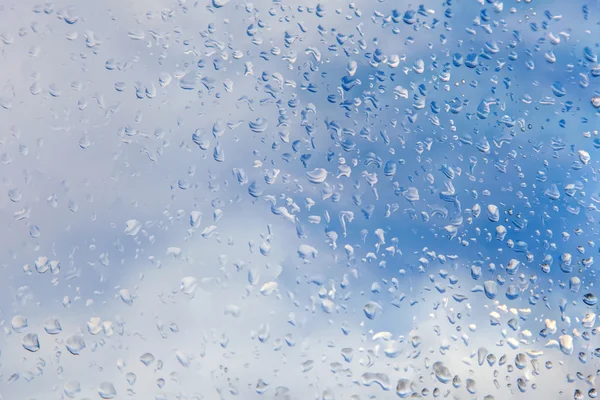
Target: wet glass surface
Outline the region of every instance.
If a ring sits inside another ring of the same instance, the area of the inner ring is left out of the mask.
[[[0,399],[306,400],[425,399],[596,399],[600,385],[600,336],[597,269],[600,196],[598,150],[600,4],[593,1],[444,0],[413,3],[403,1],[129,0],[32,2],[0,0],[0,251]]]

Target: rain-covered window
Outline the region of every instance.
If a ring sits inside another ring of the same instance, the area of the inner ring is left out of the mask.
[[[134,399],[147,400],[327,400],[418,399],[513,400],[595,399],[600,389],[599,257],[600,239],[600,3],[590,0],[422,0],[153,0],[0,0],[0,400]]]

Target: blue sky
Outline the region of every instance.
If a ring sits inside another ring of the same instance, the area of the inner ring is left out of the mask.
[[[229,2],[217,8],[208,1],[106,1],[90,3],[5,3],[0,12],[2,77],[0,158],[6,196],[0,196],[4,279],[0,299],[4,335],[0,343],[0,398],[153,398],[157,399],[304,398],[382,398],[393,394],[401,378],[413,383],[398,396],[431,396],[436,388],[456,398],[572,398],[577,389],[586,396],[597,383],[597,305],[583,303],[597,295],[595,265],[598,197],[596,147],[597,4],[581,2],[424,2],[422,7],[401,2]],[[439,360],[463,385],[439,382],[431,368]],[[86,346],[79,355],[70,354],[66,344],[81,336]],[[505,363],[477,362],[480,354],[506,355]],[[52,336],[43,327],[56,318],[63,330]],[[22,346],[36,334],[40,349],[32,353]],[[147,367],[139,359],[147,352],[156,359]],[[477,393],[466,391],[467,378],[476,381]],[[519,353],[528,361],[523,368],[513,367]],[[497,296],[486,296],[483,288],[496,285]]]

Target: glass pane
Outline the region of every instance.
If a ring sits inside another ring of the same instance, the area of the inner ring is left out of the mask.
[[[600,328],[597,321],[598,271],[596,264],[600,196],[598,154],[600,6],[594,1],[466,0],[423,1],[359,0],[353,1],[121,0],[34,2],[0,1],[0,240],[0,399],[306,400],[417,399],[594,399],[600,384]]]

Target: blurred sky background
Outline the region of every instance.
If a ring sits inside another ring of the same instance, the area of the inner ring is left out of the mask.
[[[124,398],[153,399],[353,399],[431,396],[467,399],[574,398],[590,398],[599,384],[596,268],[598,209],[597,123],[598,2],[427,0],[420,5],[401,1],[224,1],[118,0],[40,3],[0,1],[0,134],[2,273],[0,296],[0,399]],[[463,383],[441,382],[432,366],[439,360]],[[67,348],[81,337],[86,346],[75,356]],[[31,352],[24,347],[34,334],[39,344]],[[497,294],[486,296],[484,285],[497,287]],[[147,352],[153,355],[148,366],[139,360]],[[58,320],[61,332],[46,333]],[[517,366],[521,354],[528,363]],[[498,218],[488,215],[497,206]]]

